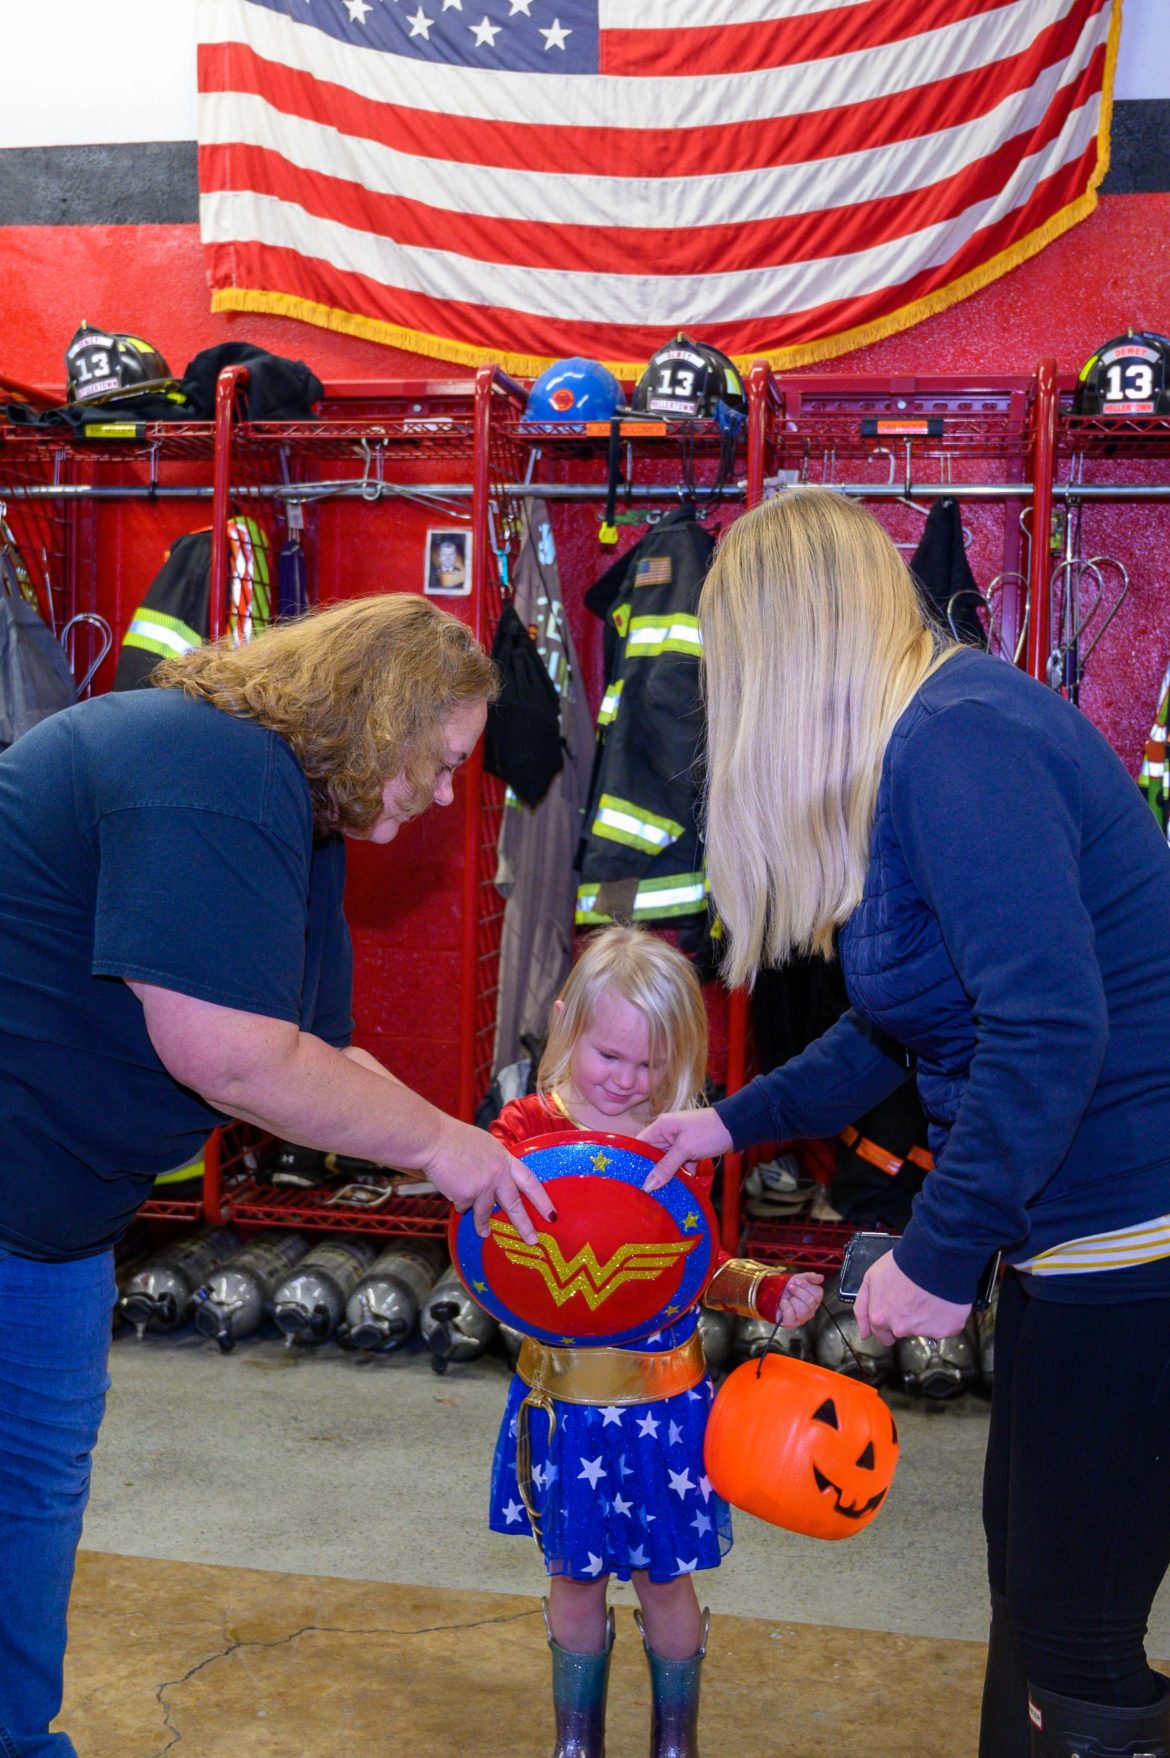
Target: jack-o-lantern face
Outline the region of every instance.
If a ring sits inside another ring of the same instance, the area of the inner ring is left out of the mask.
[[[705,1468],[715,1490],[735,1506],[786,1529],[829,1540],[853,1536],[872,1520],[886,1497],[898,1459],[898,1437],[893,1417],[872,1386],[811,1364],[768,1353],[759,1361],[747,1361],[730,1375],[715,1398],[706,1430]]]

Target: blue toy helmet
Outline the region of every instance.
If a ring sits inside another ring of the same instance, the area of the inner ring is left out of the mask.
[[[626,407],[623,393],[618,379],[599,362],[581,357],[572,357],[555,362],[543,371],[535,381],[529,394],[522,419],[524,423],[556,423],[606,420]]]

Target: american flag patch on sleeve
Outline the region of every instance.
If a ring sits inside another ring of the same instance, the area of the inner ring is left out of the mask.
[[[672,577],[672,564],[670,556],[656,556],[642,559],[638,562],[635,575],[635,587],[662,585],[670,584]]]

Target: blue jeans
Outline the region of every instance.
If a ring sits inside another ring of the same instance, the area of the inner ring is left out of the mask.
[[[115,1290],[112,1252],[68,1263],[43,1263],[17,1257],[0,1248],[0,1758],[76,1758],[68,1735],[47,1731],[61,1704],[67,1609],[90,1478],[91,1462],[109,1383],[107,1364]]]

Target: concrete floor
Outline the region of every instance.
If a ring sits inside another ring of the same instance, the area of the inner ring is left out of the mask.
[[[190,1331],[169,1337],[115,1339],[109,1409],[97,1456],[74,1609],[65,1718],[84,1758],[156,1758],[180,1742],[191,1758],[372,1758],[392,1751],[433,1758],[458,1750],[538,1755],[550,1749],[546,1670],[538,1607],[544,1572],[531,1540],[489,1534],[484,1517],[489,1465],[509,1370],[495,1355],[436,1377],[424,1353],[355,1358],[332,1346],[305,1353],[268,1338],[244,1342],[228,1357]],[[709,1750],[747,1740],[754,1753],[808,1758],[857,1749],[852,1736],[879,1726],[882,1758],[938,1758],[937,1728],[916,1709],[926,1677],[945,1683],[958,1720],[948,1753],[973,1752],[986,1620],[977,1496],[988,1406],[975,1395],[938,1407],[890,1394],[902,1437],[901,1465],[887,1505],[872,1526],[848,1542],[826,1546],[736,1515],[734,1548],[722,1567],[696,1579],[716,1619],[702,1725]],[[621,1668],[637,1706],[611,1710],[628,1733],[610,1752],[645,1751],[644,1668],[628,1614],[633,1592],[618,1585]],[[1151,1627],[1150,1654],[1170,1656],[1170,1594],[1162,1593]],[[407,1637],[418,1666],[383,1677],[387,1649]],[[388,1740],[373,1707],[392,1701],[411,1738]],[[500,1664],[517,1668],[515,1690],[501,1692]],[[256,1708],[245,1711],[244,1676],[256,1678]],[[434,1666],[447,1681],[436,1697]]]

